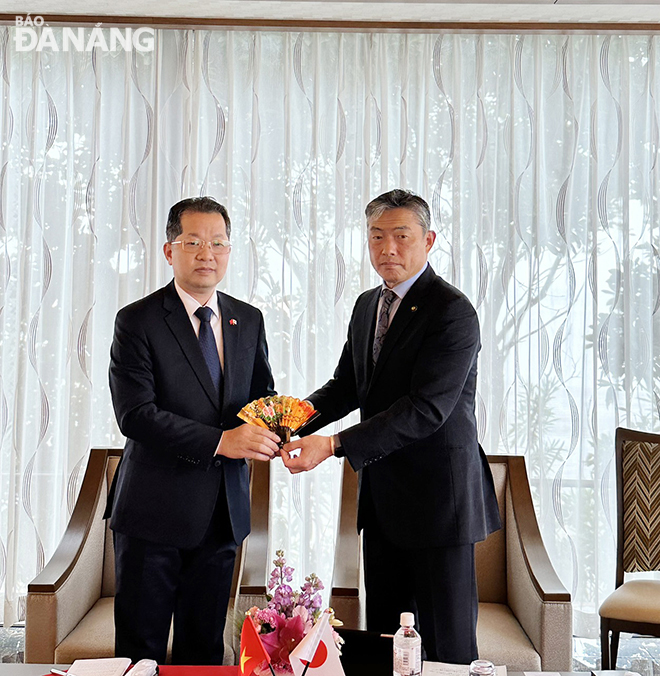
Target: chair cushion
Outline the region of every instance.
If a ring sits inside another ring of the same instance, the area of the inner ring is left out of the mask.
[[[479,657],[491,661],[497,665],[506,665],[508,671],[542,671],[541,658],[508,606],[503,604],[489,603],[480,603],[477,630],[477,638]]]
[[[599,613],[601,617],[619,620],[646,623],[653,623],[660,624],[660,581],[654,580],[630,580],[615,590],[600,606]]]
[[[94,605],[81,621],[62,641],[55,649],[54,663],[67,664],[77,659],[114,657],[114,597],[102,597]]]
[[[111,657],[115,657],[114,634],[114,597],[101,597],[78,624],[55,649],[54,662],[58,664],[67,664],[79,659]],[[236,632],[234,625],[234,615],[233,600],[229,605],[225,630],[225,649],[224,664],[231,665],[236,664],[236,656],[238,648],[233,646],[233,637]],[[172,631],[170,631],[167,663],[171,660],[172,640]]]

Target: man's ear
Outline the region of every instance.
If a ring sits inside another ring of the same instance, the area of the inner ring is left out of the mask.
[[[163,251],[166,259],[169,265],[172,265],[172,245],[170,242],[166,242],[163,246]]]
[[[426,252],[428,253],[432,247],[434,243],[436,238],[436,234],[434,231],[430,230],[426,232],[426,245],[425,243]]]

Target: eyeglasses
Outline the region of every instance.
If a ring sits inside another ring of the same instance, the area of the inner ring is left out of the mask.
[[[204,249],[208,244],[213,254],[225,255],[229,254],[231,247],[231,242],[227,240],[215,239],[210,241],[206,241],[199,239],[193,239],[193,238],[170,242],[173,245],[177,244],[181,245],[183,253],[198,254]]]

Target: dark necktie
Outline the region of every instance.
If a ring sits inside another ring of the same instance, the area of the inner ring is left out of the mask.
[[[392,290],[385,288],[381,293],[382,300],[377,322],[373,345],[373,351],[372,355],[374,365],[380,353],[389,324],[391,306],[397,296]]]
[[[210,324],[211,318],[214,314],[210,307],[202,306],[195,311],[195,315],[200,319],[199,336],[199,344],[213,382],[218,393],[222,393],[222,374],[215,336]]]

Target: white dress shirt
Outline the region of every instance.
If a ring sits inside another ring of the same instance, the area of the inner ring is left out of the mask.
[[[389,289],[394,292],[397,296],[390,306],[388,329],[391,324],[393,318],[404,297],[413,285],[426,269],[428,266],[428,260],[420,271],[410,278]],[[380,315],[380,311],[383,300],[382,295],[380,296],[378,306],[377,317]],[[381,289],[390,288],[383,282]]]
[[[213,313],[210,323],[215,337],[221,367],[224,371],[223,336],[222,332],[221,313],[218,302],[217,292],[215,290],[205,305],[211,309]],[[199,337],[199,331],[201,320],[194,314],[198,308],[203,306],[197,300],[180,287],[175,279],[175,287],[177,292],[183,303],[196,335]]]

